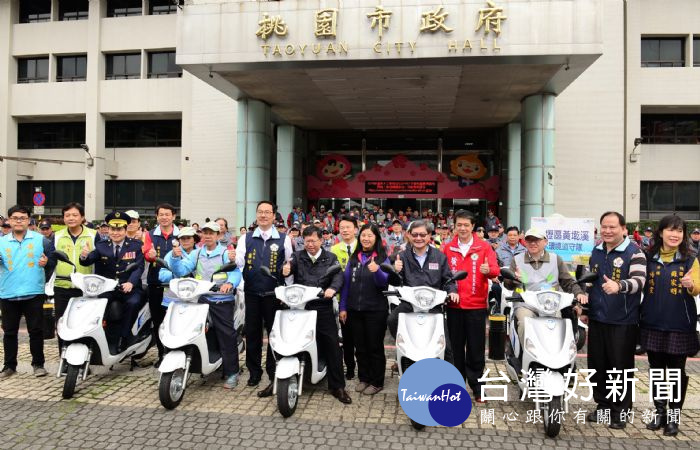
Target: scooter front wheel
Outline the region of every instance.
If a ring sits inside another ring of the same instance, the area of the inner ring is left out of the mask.
[[[548,437],[553,438],[559,434],[561,427],[561,420],[563,420],[560,413],[562,411],[561,396],[554,396],[546,405],[543,409],[546,408],[543,412],[543,420],[545,433]]]
[[[292,375],[291,377],[277,380],[277,398],[278,408],[283,417],[289,417],[293,415],[296,409],[298,402],[298,388],[299,379],[298,375]]]
[[[62,393],[62,397],[65,399],[70,399],[74,394],[77,381],[79,374],[79,366],[71,365],[66,362],[67,366],[66,376],[64,381],[64,385]]]
[[[414,429],[420,431],[424,429],[425,427],[426,426],[417,422],[412,419],[410,419],[412,426]]]
[[[171,410],[178,406],[184,396],[186,385],[186,381],[184,378],[184,369],[178,369],[174,371],[162,374],[159,385],[159,395],[160,401],[164,408]]]

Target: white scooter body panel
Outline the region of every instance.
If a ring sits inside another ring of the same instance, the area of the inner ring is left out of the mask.
[[[185,369],[186,363],[186,356],[184,352],[180,350],[173,350],[165,354],[161,363],[158,369],[160,373],[167,373],[172,372],[179,369]]]
[[[66,348],[64,357],[67,363],[74,366],[82,366],[87,360],[89,353],[89,349],[85,344],[79,343],[72,343]]]
[[[289,356],[281,359],[276,363],[275,376],[279,379],[285,379],[290,377],[294,375],[299,375],[301,371],[300,362],[298,358],[294,356]]]
[[[524,350],[523,359],[523,369],[527,371],[531,362],[536,361],[542,365],[551,369],[558,369],[570,364],[576,359],[576,347],[570,320],[552,317],[525,318],[525,341],[531,340],[537,351],[537,355],[528,350],[528,345],[523,345]]]
[[[59,321],[57,327],[57,331],[60,338],[65,341],[73,341],[88,335],[93,332],[95,328],[102,329],[102,322],[108,299],[102,298],[77,297],[70,300],[64,314]]]
[[[403,313],[399,315],[397,331],[397,340],[400,335],[403,340],[402,344],[397,343],[397,360],[400,361],[403,356],[413,361],[417,361],[428,358],[438,358],[443,359],[445,350],[444,339],[444,326],[442,314],[430,313]],[[442,345],[440,342],[442,336]]]
[[[159,336],[163,345],[169,349],[177,349],[193,343],[199,337],[204,335],[209,306],[208,304],[200,304],[174,300],[169,305],[163,322],[164,326],[159,331]]]
[[[316,332],[317,310],[305,310],[291,309],[276,311],[272,332],[275,338],[270,340],[270,344],[275,352],[285,357],[281,360],[289,360],[283,364],[296,365],[296,372],[300,372],[300,363],[297,355],[308,352],[311,363],[310,372],[311,383],[316,384],[326,375],[326,367],[322,371],[318,371],[318,350],[316,340]],[[281,379],[286,378],[279,370],[279,362],[276,371],[276,378]]]

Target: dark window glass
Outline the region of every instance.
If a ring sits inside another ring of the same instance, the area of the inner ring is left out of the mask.
[[[685,39],[680,37],[676,38],[642,38],[641,43],[641,67],[685,67]]]
[[[673,211],[674,207],[673,182],[655,182],[648,187],[648,196],[647,205],[650,211]]]
[[[642,215],[650,215],[647,213],[661,213],[674,212],[685,213],[684,216],[691,217],[694,215],[686,213],[697,213],[696,216],[700,217],[700,182],[641,182],[640,212],[645,213]]]
[[[51,20],[51,0],[21,0],[19,7],[19,19],[20,23],[25,23],[46,22]]]
[[[105,144],[107,148],[148,147],[181,147],[181,120],[134,120],[132,121],[106,121],[106,129]]]
[[[132,54],[106,54],[106,79],[110,80],[117,79],[133,79],[140,78],[140,69],[141,57],[140,53],[136,53]]]
[[[175,64],[175,57],[176,55],[174,51],[168,52],[155,52],[149,53],[148,70],[148,78],[173,78],[182,76],[182,71],[180,67]]]
[[[675,211],[700,211],[699,183],[695,182],[675,182],[675,191],[674,195],[675,201]]]
[[[31,180],[27,181],[17,181],[17,194],[18,204],[25,205],[32,205],[32,199],[35,192],[35,188],[40,187],[46,196],[45,209],[46,214],[61,214],[60,209],[69,202],[75,202],[84,203],[85,191],[85,182],[82,180],[64,180],[60,181],[44,180]],[[55,211],[50,211],[51,208],[55,208]]]
[[[87,55],[76,55],[74,56],[65,56],[57,58],[57,74],[56,81],[60,82],[73,81],[83,81],[86,79],[87,65]]]
[[[38,58],[24,58],[18,59],[18,75],[17,79],[18,83],[25,83],[48,82],[48,57],[40,57]]]
[[[109,180],[105,182],[105,209],[109,210],[118,209],[140,209],[147,208],[152,211],[153,205],[165,202],[172,204],[179,209],[180,203],[180,186],[181,182],[178,180]]]
[[[641,121],[641,133],[644,143],[657,144],[700,144],[700,114],[642,114]]]
[[[693,63],[694,67],[700,67],[700,37],[695,37],[693,41]]]
[[[141,15],[142,13],[142,0],[107,0],[107,17],[119,17]]]
[[[63,21],[80,20],[88,20],[89,0],[59,0],[59,20]]]
[[[149,0],[149,15],[175,14],[177,11],[177,5],[173,4],[172,0]]]
[[[55,122],[51,123],[18,123],[18,149],[43,149],[66,148],[79,148],[85,141],[85,122]]]

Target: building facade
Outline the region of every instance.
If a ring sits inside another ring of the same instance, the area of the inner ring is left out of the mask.
[[[623,210],[630,220],[653,218],[674,211],[688,218],[700,219],[700,18],[700,1],[682,0],[483,1],[479,0],[351,2],[335,0],[303,1],[186,0],[180,9],[168,0],[0,0],[0,210],[18,202],[29,203],[38,186],[46,195],[45,214],[56,214],[67,200],[83,200],[90,220],[115,207],[150,213],[156,201],[176,203],[182,217],[201,222],[205,217],[224,216],[237,226],[252,222],[255,203],[273,197],[285,213],[295,204],[321,202],[330,206],[368,203],[397,208],[412,204],[433,209],[494,207],[509,224],[529,225],[529,217],[557,212],[570,217],[596,217],[607,209]]]

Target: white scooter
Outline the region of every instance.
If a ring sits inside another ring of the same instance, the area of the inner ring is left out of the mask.
[[[58,336],[64,341],[65,345],[62,350],[57,374],[59,378],[65,371],[66,375],[62,395],[65,400],[73,396],[79,375],[82,369],[82,381],[86,380],[90,364],[111,366],[131,357],[131,371],[135,365],[135,360],[144,355],[151,340],[152,323],[148,303],[141,308],[131,329],[133,343],[120,352],[114,354],[110,351],[105,329],[105,313],[109,300],[100,295],[115,290],[118,286],[118,281],[97,275],[73,272],[70,276],[72,283],[83,292],[84,296],[71,298],[64,314],[58,322],[57,327]],[[65,253],[57,251],[56,256],[58,260],[74,265]],[[134,263],[127,265],[123,273],[132,271],[137,265]]]
[[[574,371],[577,352],[577,343],[570,318],[555,317],[558,312],[574,304],[574,294],[550,290],[526,291],[505,298],[506,303],[522,302],[530,309],[538,314],[538,317],[525,319],[524,343],[519,341],[515,316],[515,308],[511,307],[509,312],[508,337],[506,348],[506,368],[510,378],[516,380],[521,393],[527,393],[528,385],[534,382],[528,379],[528,374],[535,374],[537,370],[541,370],[538,386],[547,398],[552,397],[549,401],[540,401],[535,398],[536,407],[541,410],[545,433],[549,437],[557,437],[561,427],[561,420],[551,420],[559,411],[566,411],[562,401],[567,381],[564,376],[569,370]],[[519,282],[517,276],[510,269],[501,269],[501,275],[506,279]],[[581,284],[593,281],[598,277],[595,273],[587,273],[576,282]],[[507,308],[502,304],[503,311],[508,312]]]
[[[209,304],[198,302],[200,296],[217,290],[216,282],[190,278],[175,278],[170,281],[168,296],[173,299],[169,304],[163,321],[159,330],[159,336],[166,352],[158,369],[160,373],[159,386],[159,400],[166,409],[174,409],[179,405],[184,395],[190,373],[200,373],[203,377],[216,371],[222,364],[221,352],[209,316]],[[236,267],[235,263],[228,263],[212,274],[212,280],[216,274],[231,271]],[[167,268],[165,261],[159,260],[160,264]]]
[[[432,358],[444,359],[446,344],[443,313],[431,313],[430,310],[445,303],[448,292],[425,286],[412,287],[402,286],[383,292],[388,298],[395,297],[412,305],[413,313],[399,313],[396,339],[396,360],[398,364],[399,378],[415,362],[423,359]],[[391,264],[384,263],[380,266],[382,270],[390,275],[390,281],[399,284],[400,278]],[[445,284],[465,279],[469,273],[465,271],[457,271]],[[411,419],[412,426],[419,431],[426,426]]]
[[[298,398],[302,393],[303,381],[307,380],[314,384],[319,383],[326,375],[327,363],[319,357],[316,337],[317,310],[305,310],[306,303],[323,297],[323,288],[294,284],[287,286],[278,286],[274,291],[276,298],[287,305],[290,309],[277,311],[269,337],[269,343],[275,354],[282,357],[277,359],[273,391],[277,398],[278,408],[283,417],[289,417],[294,414],[298,403]],[[321,287],[342,269],[338,265],[330,266],[320,281]],[[274,277],[266,266],[260,270],[269,277]]]

